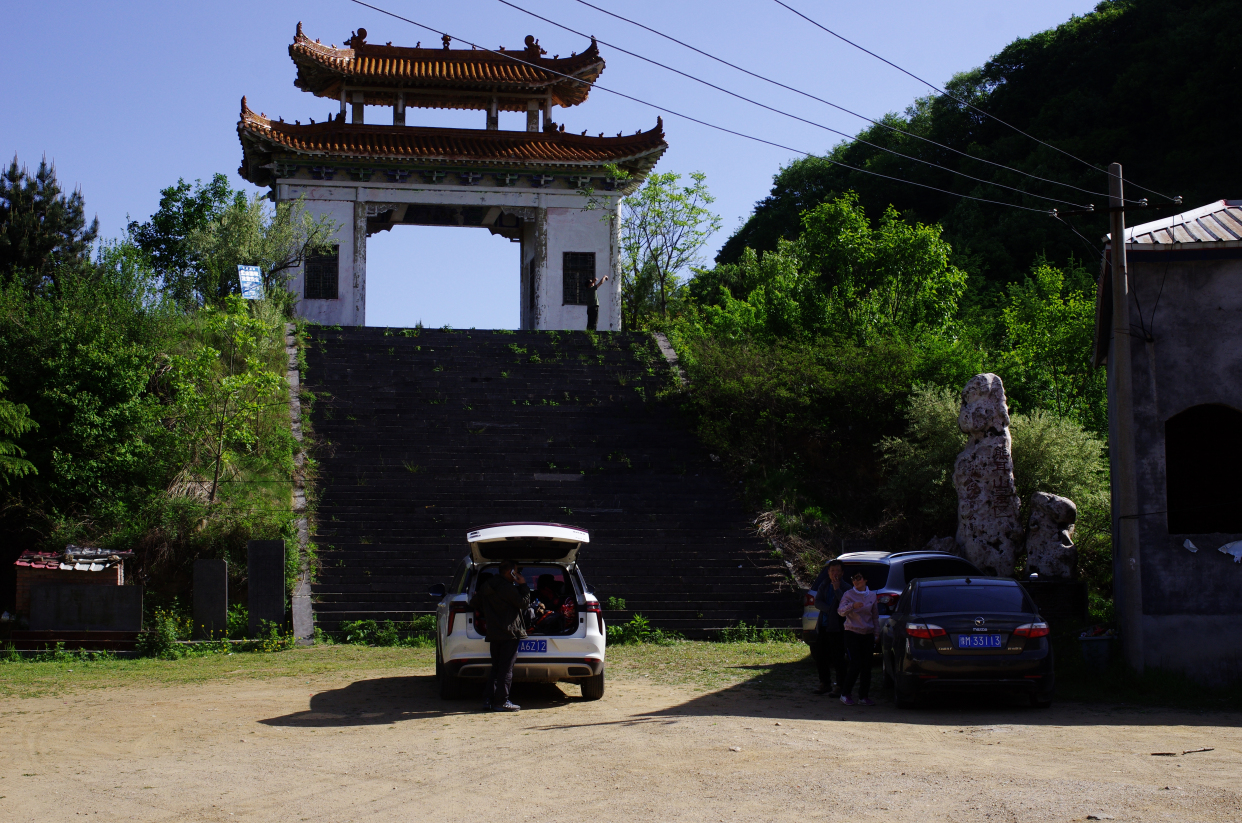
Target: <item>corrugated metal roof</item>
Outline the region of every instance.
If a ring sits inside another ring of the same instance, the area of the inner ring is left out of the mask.
[[[122,562],[126,558],[133,556],[133,552],[117,552],[100,548],[69,545],[64,552],[52,552],[24,551],[15,562],[16,566],[44,569],[71,571],[87,571],[96,572],[105,570]]]
[[[1217,247],[1242,247],[1242,200],[1220,200],[1193,210],[1159,220],[1126,228],[1126,246],[1141,246],[1157,250],[1183,248],[1191,243],[1200,248],[1207,243]],[[1106,235],[1105,241],[1111,240],[1111,235]]]

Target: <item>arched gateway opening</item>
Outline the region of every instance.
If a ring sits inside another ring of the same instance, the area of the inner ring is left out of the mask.
[[[518,277],[520,245],[477,229],[408,225],[372,235],[368,240],[368,284],[366,321],[368,326],[403,328],[420,324],[427,328],[520,329],[520,282]]]
[[[521,51],[454,49],[446,36],[441,50],[366,44],[366,30],[360,29],[339,49],[304,36],[300,22],[290,52],[298,71],[297,86],[318,96],[340,101],[340,113],[326,123],[290,124],[251,111],[243,97],[239,132],[244,152],[241,174],[254,184],[270,186],[278,203],[302,200],[311,214],[329,216],[338,227],[334,252],[307,261],[292,279],[300,315],[325,324],[366,325],[366,237],[404,225],[468,227],[501,235],[520,245],[519,264],[513,274],[518,282],[521,329],[586,329],[589,305],[599,298],[598,329],[621,329],[616,216],[620,197],[638,186],[666,149],[661,122],[647,132],[610,137],[567,134],[551,120],[552,108],[582,103],[605,66],[594,41],[579,55],[548,58],[532,36]],[[447,129],[405,126],[406,106],[485,110],[486,129]],[[499,131],[498,111],[526,111],[526,131]],[[363,123],[367,106],[392,106],[392,126]],[[606,275],[610,279],[594,294],[587,284]]]

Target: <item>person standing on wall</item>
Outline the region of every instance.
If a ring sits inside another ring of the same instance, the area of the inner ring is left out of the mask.
[[[587,307],[588,318],[587,321],[587,329],[594,331],[597,327],[600,305],[598,290],[609,278],[607,274],[589,281],[587,288],[590,292],[590,296]]]
[[[820,695],[826,694],[833,699],[840,697],[842,687],[846,678],[846,662],[844,621],[837,611],[842,597],[851,587],[844,581],[843,566],[840,560],[834,559],[827,564],[828,579],[816,592],[815,605],[819,612],[816,639],[815,657],[821,686],[813,693]],[[835,672],[835,689],[833,678]]]
[[[506,560],[499,566],[499,575],[491,577],[483,583],[477,595],[487,626],[486,639],[490,646],[491,671],[485,692],[484,710],[517,712],[520,707],[509,700],[515,664],[521,640],[526,637],[523,613],[530,603],[531,592],[513,560]]]
[[[850,693],[857,678],[859,685],[859,704],[866,706],[875,705],[869,697],[873,653],[879,632],[878,603],[875,593],[868,589],[864,574],[857,572],[852,577],[853,587],[842,595],[837,613],[844,618],[844,639],[849,662],[845,681],[842,685],[840,699],[845,705],[856,705]]]

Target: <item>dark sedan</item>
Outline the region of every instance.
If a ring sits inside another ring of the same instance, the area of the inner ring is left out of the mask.
[[[981,688],[1020,691],[1028,695],[1033,706],[1043,708],[1051,705],[1055,682],[1048,626],[1021,585],[1012,579],[989,577],[946,577],[918,579],[906,588],[881,633],[884,673],[893,680],[895,704],[907,708],[926,695],[950,689]]]

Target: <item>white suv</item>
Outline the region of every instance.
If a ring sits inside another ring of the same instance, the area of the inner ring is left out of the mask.
[[[469,606],[480,583],[497,573],[500,561],[515,560],[534,593],[542,582],[558,601],[561,616],[552,630],[540,634],[528,628],[528,637],[521,641],[514,671],[514,682],[579,682],[584,699],[595,700],[603,697],[606,635],[599,601],[588,588],[576,563],[580,546],[590,541],[586,530],[554,523],[502,523],[482,527],[467,533],[470,554],[458,563],[450,585],[437,584],[430,589],[431,597],[440,599],[437,606],[436,665],[441,697],[447,699],[457,696],[463,681],[482,681],[490,675],[491,663],[483,615]]]

